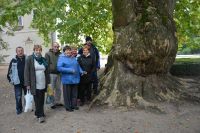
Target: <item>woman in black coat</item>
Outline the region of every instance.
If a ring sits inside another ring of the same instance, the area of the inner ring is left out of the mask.
[[[83,53],[79,58],[78,56],[78,61],[83,71],[86,71],[86,74],[82,75],[81,78],[79,86],[79,97],[81,101],[81,104],[79,105],[84,105],[85,100],[85,96],[88,101],[92,100],[91,99],[91,86],[92,76],[92,72],[96,71],[95,70],[95,61],[90,54],[89,49],[89,47],[85,46],[83,48]]]

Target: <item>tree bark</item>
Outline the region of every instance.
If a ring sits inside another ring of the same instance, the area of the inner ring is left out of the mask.
[[[106,74],[101,81],[101,92],[93,102],[97,102],[100,104],[107,104],[111,106],[132,106],[138,104],[144,106],[148,106],[150,101],[156,101],[171,100],[179,98],[180,94],[181,83],[174,77],[169,74],[169,70],[175,59],[178,46],[177,41],[175,24],[173,20],[174,0],[112,0],[113,18],[113,22],[114,40],[112,49],[108,59],[108,66]]]
[[[144,0],[123,0],[125,1],[117,0],[113,0],[113,17],[114,43],[114,47],[112,51],[111,55],[115,61],[120,62],[131,71],[136,75],[145,76],[153,74],[165,74],[169,72],[170,67],[174,62],[178,46],[177,44],[177,40],[175,36],[176,32],[175,25],[173,18],[172,0],[163,1],[157,0],[152,0],[148,1]]]

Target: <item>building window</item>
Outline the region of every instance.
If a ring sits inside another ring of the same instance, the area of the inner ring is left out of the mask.
[[[24,26],[23,25],[23,18],[24,17],[20,16],[18,18],[18,23],[16,27],[14,27],[14,31],[18,31],[22,30]]]
[[[19,17],[18,18],[18,26],[23,26],[23,17],[21,16]]]

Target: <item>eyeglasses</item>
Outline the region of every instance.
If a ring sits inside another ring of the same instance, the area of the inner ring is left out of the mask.
[[[54,46],[54,48],[59,48],[61,46]]]

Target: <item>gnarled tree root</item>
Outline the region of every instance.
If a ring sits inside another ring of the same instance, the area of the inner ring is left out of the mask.
[[[99,95],[94,98],[94,99],[89,106],[89,111],[93,105],[105,105],[117,107],[119,106],[132,107],[138,107],[140,108],[153,110],[157,112],[164,113],[165,111],[160,107],[156,104],[156,103],[164,101],[171,102],[179,102],[179,100],[183,100],[183,99],[187,100],[189,99],[200,103],[200,97],[194,96],[187,92],[187,88],[186,84],[188,84],[187,81],[181,80],[168,74],[164,75],[151,75],[144,77],[138,76],[130,72],[121,70],[120,68],[117,72],[112,67],[111,71],[101,78],[101,83],[103,83],[100,87],[101,91]]]

